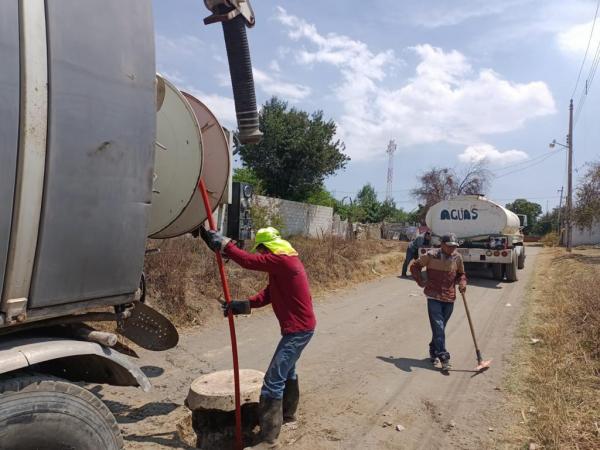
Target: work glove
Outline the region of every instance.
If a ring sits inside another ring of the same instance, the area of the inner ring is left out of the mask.
[[[465,293],[467,288],[467,285],[465,284],[459,284],[458,288],[460,293]]]
[[[200,227],[200,236],[205,242],[210,249],[216,252],[220,252],[224,250],[227,245],[231,240],[217,232],[212,230],[206,230],[204,227]]]
[[[225,317],[227,317],[230,309],[233,315],[237,315],[242,314],[247,315],[251,313],[250,301],[246,300],[233,300],[229,303],[225,302],[221,302],[221,307],[223,311]]]

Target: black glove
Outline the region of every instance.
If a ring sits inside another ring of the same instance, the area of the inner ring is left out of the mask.
[[[230,239],[213,230],[207,230],[203,227],[200,227],[200,235],[210,249],[216,252],[222,251],[227,245],[230,241]]]
[[[222,302],[221,306],[225,317],[227,317],[230,309],[233,315],[245,314],[246,315],[251,313],[250,301],[246,300],[232,300],[230,303]]]

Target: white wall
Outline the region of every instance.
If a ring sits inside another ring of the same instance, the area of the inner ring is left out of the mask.
[[[581,245],[600,244],[600,222],[596,222],[590,229],[586,228],[582,229],[576,226],[573,227],[572,234],[572,245],[574,246]]]

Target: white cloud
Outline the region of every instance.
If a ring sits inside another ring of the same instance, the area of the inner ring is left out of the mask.
[[[414,23],[427,28],[434,28],[457,25],[471,19],[501,14],[507,10],[516,6],[523,7],[523,4],[532,1],[520,0],[508,0],[500,1],[478,0],[454,0],[450,2],[445,0],[423,2],[421,5],[415,5],[415,10],[412,14]]]
[[[400,146],[442,142],[467,145],[480,141],[482,136],[510,131],[520,128],[528,120],[555,112],[554,98],[545,82],[516,83],[507,80],[491,69],[474,70],[465,55],[455,50],[448,52],[424,43],[413,48],[419,60],[414,76],[399,86],[390,87],[385,79],[390,67],[399,63],[391,50],[374,52],[364,43],[343,35],[331,34],[324,36],[314,26],[278,7],[277,18],[287,29],[290,39],[307,41],[311,48],[296,50],[296,60],[303,64],[327,64],[339,69],[341,79],[335,87],[335,95],[344,110],[338,120],[339,132],[352,159],[363,159],[384,154],[389,137],[395,137]]]
[[[281,80],[278,74],[270,75],[258,69],[254,68],[253,71],[253,75],[256,86],[258,87],[269,96],[279,96],[284,100],[297,101],[305,98],[310,95],[311,89],[307,86],[299,84],[286,82]]]
[[[584,54],[588,45],[592,28],[592,21],[589,22],[575,25],[564,31],[560,32],[556,35],[556,41],[560,50],[568,54],[572,54],[578,57]],[[592,38],[590,45],[590,50],[594,51],[600,39],[600,19],[595,25]]]
[[[488,163],[493,165],[502,166],[527,160],[530,157],[525,152],[513,149],[509,150],[501,151],[489,144],[485,143],[468,146],[459,156],[459,160],[463,162],[472,164],[481,162]]]
[[[277,60],[272,60],[269,64],[269,68],[274,72],[281,72],[281,68]]]
[[[205,48],[204,42],[195,36],[191,35],[184,35],[173,38],[158,34],[156,37],[156,50],[159,55],[170,55],[174,53],[184,56],[194,56],[200,49]]]

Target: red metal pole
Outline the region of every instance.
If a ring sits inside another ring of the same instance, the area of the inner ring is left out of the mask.
[[[236,333],[235,331],[234,316],[229,309],[228,318],[232,350],[234,378],[235,402],[235,437],[236,441],[235,450],[242,450],[243,446],[242,439],[241,397],[240,391],[239,368]],[[227,303],[231,303],[231,297],[222,257],[219,252],[215,252],[225,299]],[[208,218],[209,227],[212,231],[216,229],[210,206],[208,195],[205,184],[202,177],[198,184]]]

